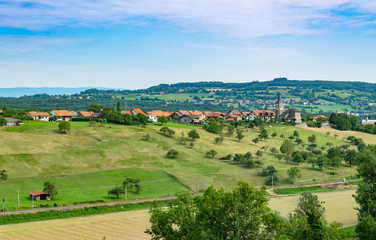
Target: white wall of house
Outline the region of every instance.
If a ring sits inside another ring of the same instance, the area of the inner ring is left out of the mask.
[[[158,117],[152,114],[149,114],[148,116],[150,121],[155,122],[157,122],[158,118]]]

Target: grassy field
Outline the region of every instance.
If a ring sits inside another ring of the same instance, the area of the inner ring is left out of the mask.
[[[39,239],[43,238],[62,239],[89,239],[101,239],[105,236],[109,239],[113,240],[118,239],[126,240],[141,239],[150,239],[150,237],[143,232],[149,227],[149,215],[147,210],[136,211],[92,216],[39,222],[0,226],[0,239],[8,240],[15,239]],[[349,191],[318,193],[319,200],[324,201],[324,206],[326,210],[326,218],[329,222],[338,221],[342,222],[346,227],[355,225],[357,221],[356,212],[353,208],[357,206],[352,196],[354,190]],[[269,205],[271,208],[279,212],[286,217],[295,209],[298,199],[297,195],[292,197],[274,198],[270,200]]]
[[[158,170],[124,169],[126,170],[109,171],[94,173],[83,174],[52,178],[52,177],[45,178],[18,180],[6,182],[0,184],[0,197],[5,197],[8,210],[15,210],[17,207],[17,190],[20,190],[20,208],[31,208],[32,202],[28,197],[30,192],[37,190],[43,190],[43,182],[48,181],[55,183],[59,194],[55,196],[53,200],[49,201],[34,202],[36,208],[41,204],[48,204],[52,207],[56,202],[59,206],[83,203],[90,201],[101,201],[105,202],[117,200],[115,196],[108,196],[108,191],[117,185],[121,186],[126,177],[130,177],[142,179],[141,183],[142,191],[137,195],[134,190],[129,190],[127,196],[127,200],[138,199],[152,198],[168,196],[173,196],[176,192],[189,191],[172,177]],[[124,200],[125,196],[123,194],[119,200]]]
[[[325,146],[327,142],[337,145],[346,144],[342,139],[333,135],[326,136],[326,130],[296,128],[288,126],[275,126],[268,128],[269,136],[273,132],[285,135],[285,138],[275,137],[255,145],[251,140],[259,135],[259,129],[251,129],[245,133],[245,137],[240,143],[233,137],[225,136],[224,142],[220,145],[215,144],[214,139],[219,135],[208,133],[200,127],[189,125],[172,123],[166,124],[177,132],[174,137],[165,137],[159,133],[160,126],[149,125],[145,128],[133,126],[107,125],[111,127],[89,127],[87,123],[72,122],[72,131],[68,134],[58,133],[56,123],[30,122],[21,127],[8,127],[0,129],[1,136],[0,141],[0,168],[8,171],[10,182],[31,179],[47,179],[53,177],[67,176],[123,169],[160,169],[175,176],[183,183],[195,189],[197,180],[198,189],[204,188],[208,183],[216,186],[233,187],[240,180],[244,180],[256,186],[262,186],[266,179],[257,175],[261,168],[248,169],[230,162],[206,158],[205,153],[212,148],[218,152],[217,158],[229,154],[252,152],[253,156],[262,147],[280,146],[282,142],[296,130],[300,132],[300,137],[307,143],[307,137],[315,133],[319,146]],[[339,175],[322,177],[322,172],[305,163],[299,165],[302,170],[302,180],[331,181],[355,174],[356,170],[345,165],[336,170]],[[278,171],[280,179],[280,185],[289,185],[287,178],[287,169],[293,166],[277,159],[267,150],[260,159],[265,165],[274,165]],[[193,148],[178,143],[177,138],[194,128],[198,130],[201,137],[195,144]],[[170,148],[179,151],[179,157],[175,159],[168,159],[164,156]],[[142,139],[145,134],[149,134],[151,138],[148,142]],[[352,135],[364,134],[356,132]]]

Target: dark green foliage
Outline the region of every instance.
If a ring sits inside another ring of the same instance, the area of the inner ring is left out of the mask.
[[[188,137],[191,141],[195,141],[195,140],[200,138],[200,136],[198,132],[194,129],[188,132]]]
[[[268,133],[266,129],[263,129],[259,135],[260,136],[258,136],[260,140],[264,140],[268,139]]]
[[[71,127],[69,122],[68,121],[64,121],[60,123],[59,123],[58,127],[60,131],[65,132],[63,133],[68,133],[66,132],[70,131]]]
[[[220,137],[216,137],[215,139],[215,143],[217,144],[221,144],[223,141],[224,140],[222,134]]]
[[[0,180],[5,181],[7,180],[8,176],[6,173],[7,172],[4,168],[3,170],[0,170]]]
[[[177,153],[179,152],[173,149],[172,149],[168,151],[166,155],[167,158],[173,159],[177,157],[179,153]]]
[[[265,192],[258,190],[244,182],[240,182],[238,186],[231,192],[227,192],[223,189],[216,190],[211,186],[205,190],[202,197],[193,197],[189,194],[178,195],[177,199],[173,201],[167,211],[156,206],[152,206],[150,211],[151,215],[151,228],[147,230],[153,240],[162,239],[206,239],[210,240],[231,239],[248,239],[261,240],[279,238],[280,233],[276,225],[283,220],[271,211],[267,206],[267,200]]]
[[[235,128],[231,125],[230,124],[227,128],[227,133],[230,137],[231,136],[234,134]]]
[[[162,127],[160,130],[161,133],[166,136],[170,136],[170,137],[174,135],[175,135],[175,131],[167,127]]]
[[[209,124],[204,126],[204,130],[205,129],[209,132],[219,134],[222,130],[221,126],[219,125],[215,119],[210,119],[209,122]]]
[[[277,132],[273,132],[271,136],[274,138],[275,137],[279,134],[275,133]]]
[[[300,165],[298,164],[304,161],[304,159],[302,155],[299,151],[293,151],[292,154],[292,161],[297,164]]]
[[[53,199],[54,195],[57,195],[58,194],[57,189],[54,183],[48,182],[49,181],[45,182],[44,181],[44,186],[43,191],[49,193],[51,195],[51,199]]]
[[[301,169],[298,167],[292,167],[288,169],[287,174],[289,178],[290,182],[295,183],[296,180],[301,178]]]
[[[136,178],[126,178],[123,182],[123,186],[124,188],[127,187],[127,189],[135,189],[135,191],[138,195],[140,193],[141,189],[140,181],[141,181],[140,179]]]
[[[236,131],[236,138],[237,138],[239,142],[246,136],[244,135],[242,130],[238,128]]]
[[[108,195],[112,195],[116,196],[116,197],[118,200],[120,195],[125,193],[125,192],[124,188],[122,188],[116,185],[115,187],[108,191]]]
[[[164,123],[168,123],[169,119],[167,116],[160,116],[159,118],[158,116],[157,122],[164,124]]]
[[[218,152],[213,149],[210,150],[206,152],[206,156],[210,158],[214,158],[217,154],[217,153]]]
[[[308,141],[312,144],[315,144],[316,142],[316,135],[314,134],[308,137]]]
[[[284,140],[280,148],[280,152],[283,153],[287,154],[287,155],[291,154],[291,153],[293,150],[295,146],[294,145],[292,142],[293,141],[288,140]]]
[[[103,107],[100,105],[94,103],[90,105],[89,106],[87,110],[88,111],[90,111],[98,113],[102,110]]]
[[[300,137],[299,133],[296,129],[293,134],[293,136],[298,138],[299,137]]]
[[[255,145],[261,140],[257,137],[258,138],[255,138],[251,141],[255,143]]]
[[[273,175],[278,172],[275,168],[274,166],[270,165],[268,166],[261,171],[260,176],[269,176]]]

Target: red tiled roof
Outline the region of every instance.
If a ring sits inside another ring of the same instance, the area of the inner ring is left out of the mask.
[[[87,118],[91,116],[94,112],[82,111],[80,112],[79,112],[83,117]]]
[[[227,113],[233,112],[231,113],[234,113],[236,115],[240,115],[242,114],[238,111],[236,110],[232,110]]]
[[[132,111],[128,111],[124,110],[126,111],[121,111],[121,114],[127,114],[132,115],[133,114]]]
[[[313,119],[324,118],[326,118],[326,116],[322,115],[316,115],[318,116],[313,117]]]
[[[72,115],[70,111],[66,110],[55,110],[51,111],[53,112],[58,116],[63,117],[67,117],[67,116],[71,117]]]
[[[3,110],[0,110],[0,113],[3,113]]]
[[[152,110],[146,113],[149,115],[152,114],[157,117],[165,116],[169,116],[173,113],[171,112],[166,112],[159,110]]]
[[[145,115],[145,113],[139,108],[133,108],[132,110],[137,114],[141,114]]]
[[[34,192],[30,192],[29,194],[35,196],[41,195],[44,194],[48,194],[49,196],[49,193],[41,191],[32,191]]]
[[[40,117],[38,116],[45,117],[50,117],[50,114],[46,112],[40,112],[32,111],[25,113],[33,117]]]
[[[275,116],[275,113],[271,110],[253,110],[252,113],[253,113],[257,116]]]

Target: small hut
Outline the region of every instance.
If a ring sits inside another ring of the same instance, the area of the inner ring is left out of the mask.
[[[36,201],[42,201],[47,200],[48,202],[51,198],[50,199],[50,194],[46,192],[40,191],[34,191],[30,193],[29,196],[30,199],[34,199]]]

